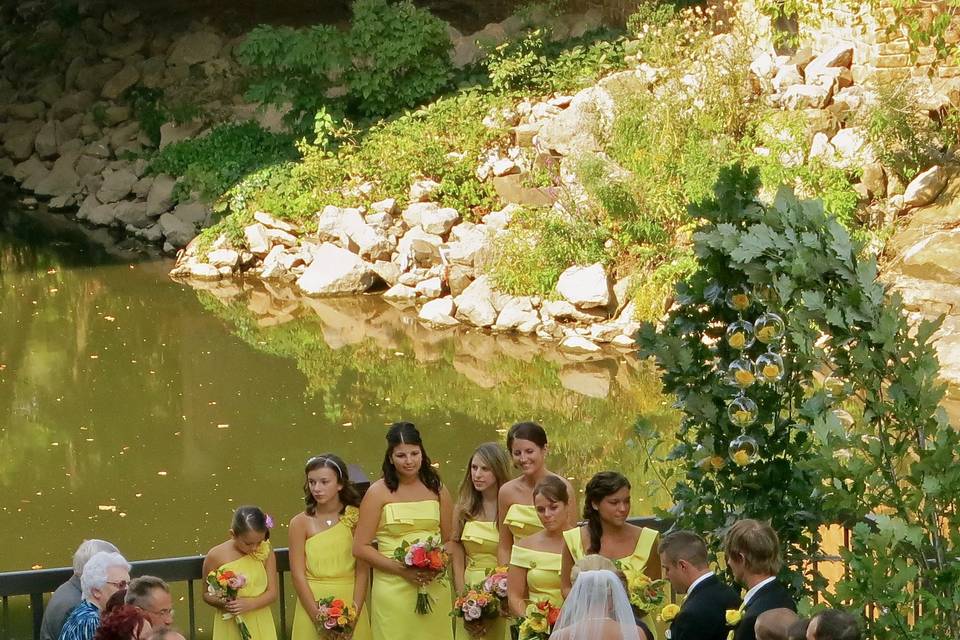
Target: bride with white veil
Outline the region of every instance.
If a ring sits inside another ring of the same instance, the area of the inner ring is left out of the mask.
[[[626,592],[619,578],[614,572],[607,570],[590,570],[579,572],[568,596],[563,605],[561,615],[550,637],[551,640],[640,640],[640,636]]]

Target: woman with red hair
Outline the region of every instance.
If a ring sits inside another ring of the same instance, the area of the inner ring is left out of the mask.
[[[104,616],[93,640],[143,640],[148,637],[152,629],[150,623],[139,609],[131,605],[121,605],[112,610]]]

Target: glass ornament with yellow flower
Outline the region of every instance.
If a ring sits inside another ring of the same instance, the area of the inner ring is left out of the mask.
[[[730,324],[726,331],[725,337],[728,345],[732,348],[738,350],[743,350],[749,348],[754,342],[753,325],[749,322],[743,320],[739,320]]]
[[[758,457],[758,445],[756,439],[746,434],[741,434],[732,440],[729,446],[729,451],[730,459],[737,465],[743,467],[755,462]]]
[[[728,368],[728,380],[730,384],[740,389],[745,389],[753,385],[756,381],[753,363],[748,359],[742,357],[731,362]]]
[[[749,398],[743,395],[739,395],[731,401],[728,407],[728,416],[732,423],[737,427],[744,428],[752,424],[756,420],[758,413],[758,409],[756,403]]]
[[[765,344],[769,344],[777,341],[781,339],[785,332],[785,323],[778,314],[767,312],[760,315],[754,323],[754,333],[757,340]]]
[[[784,373],[784,366],[783,359],[778,354],[768,351],[757,358],[755,365],[755,372],[759,380],[766,384],[773,384],[780,381],[783,377]]]
[[[725,300],[728,307],[739,313],[746,311],[750,306],[752,301],[748,292],[743,289],[732,289],[727,292]]]

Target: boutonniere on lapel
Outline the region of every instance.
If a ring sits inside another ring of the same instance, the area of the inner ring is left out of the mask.
[[[734,636],[736,628],[743,618],[743,609],[742,607],[738,609],[730,609],[725,611],[725,620],[728,627],[730,627],[730,631],[727,635],[727,640],[732,640]]]
[[[664,606],[659,613],[658,617],[661,622],[668,624],[672,622],[680,612],[680,606],[671,603]],[[665,633],[665,637],[670,640],[671,636],[671,629],[668,628]]]

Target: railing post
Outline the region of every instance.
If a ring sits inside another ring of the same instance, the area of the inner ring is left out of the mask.
[[[190,640],[195,640],[196,629],[195,618],[194,589],[194,581],[189,579],[187,584],[188,588],[188,610],[189,632],[189,636]]]
[[[33,623],[33,640],[39,640],[42,623],[44,603],[43,602],[43,593],[34,593],[30,595],[30,601]]]
[[[0,636],[3,640],[7,640],[9,636],[8,601],[8,596],[2,596],[2,616],[0,616],[0,632],[1,630]]]

